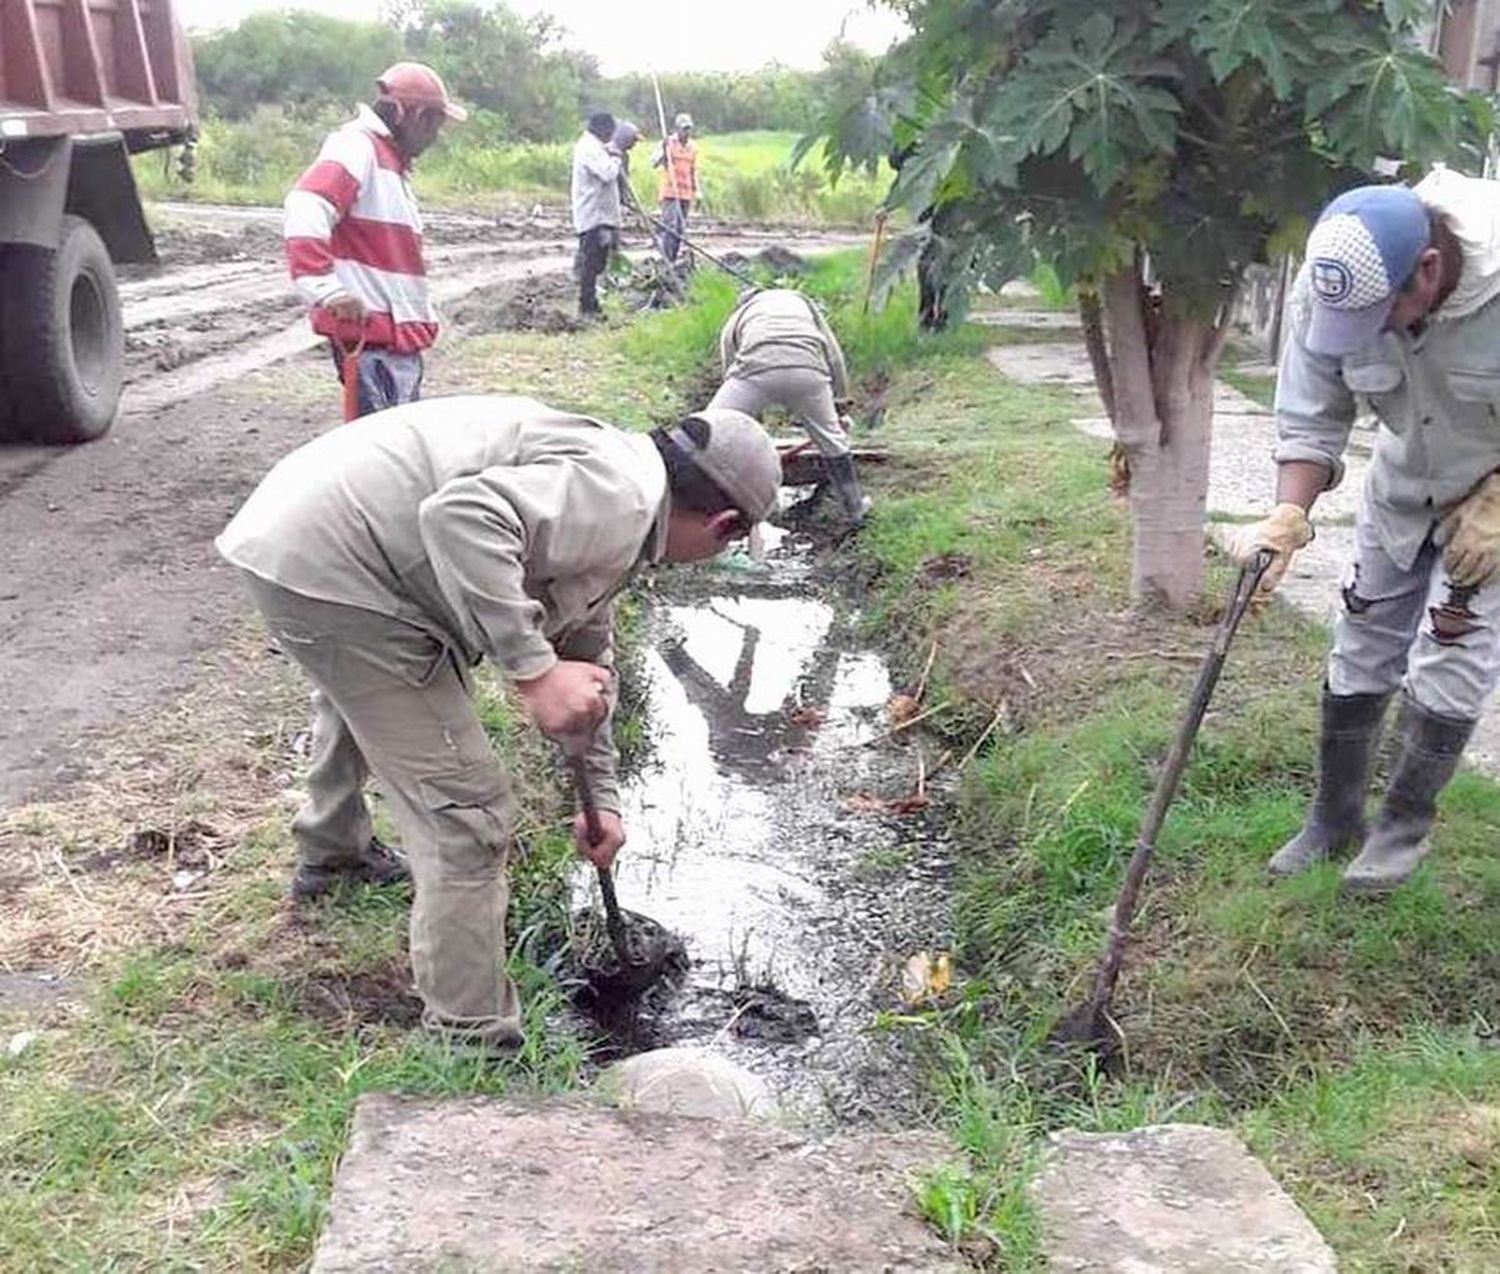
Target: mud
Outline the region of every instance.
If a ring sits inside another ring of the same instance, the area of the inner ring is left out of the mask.
[[[422,1005],[412,989],[407,962],[399,964],[355,973],[320,972],[292,982],[288,988],[298,1011],[324,1024],[337,1028],[371,1024],[413,1029],[421,1023]]]
[[[515,283],[507,283],[479,289],[450,308],[449,316],[453,324],[468,335],[483,335],[510,331],[569,332],[581,330],[585,325],[577,313],[576,287],[567,275],[541,275]]]
[[[881,658],[857,640],[858,614],[817,566],[806,537],[781,531],[761,568],[731,561],[701,573],[670,576],[656,592],[643,666],[655,752],[622,792],[630,841],[616,866],[621,897],[683,938],[689,962],[681,978],[648,1000],[617,1047],[632,1049],[689,1044],[709,1044],[766,1079],[781,1103],[816,1125],[865,1119],[894,1124],[925,1106],[917,1047],[910,1032],[874,1030],[883,1011],[902,1011],[899,969],[913,951],[935,948],[948,931],[950,857],[940,806],[929,794],[905,817],[887,812],[910,800],[920,770],[913,744],[881,738],[893,684]],[[850,807],[852,793],[874,793],[885,806]]]

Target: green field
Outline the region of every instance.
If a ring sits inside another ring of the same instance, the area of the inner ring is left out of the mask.
[[[873,180],[860,174],[831,186],[814,157],[794,171],[787,163],[798,137],[791,132],[746,132],[699,138],[702,212],[716,216],[829,224],[867,223],[888,184],[888,172]],[[189,185],[178,177],[173,160],[160,154],[140,156],[135,162],[136,177],[147,198],[258,205],[277,204],[316,154],[324,135],[341,121],[338,115],[306,119],[267,109],[245,124],[212,119],[203,123],[195,180]],[[498,199],[516,202],[566,202],[570,183],[572,142],[500,144],[464,125],[445,137],[415,168],[414,185],[424,206],[435,208],[492,208]],[[649,167],[653,143],[646,139],[634,150],[632,179],[638,197],[647,208],[656,205],[656,173]]]

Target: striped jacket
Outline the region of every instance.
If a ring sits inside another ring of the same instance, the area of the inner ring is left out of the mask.
[[[406,175],[407,166],[383,121],[367,106],[361,105],[357,117],[328,136],[315,163],[306,171],[285,199],[284,239],[290,271],[300,297],[312,308],[311,325],[320,335],[349,337],[321,306],[342,296],[356,296],[367,308],[366,343],[401,353],[418,352],[434,344],[438,329],[437,314],[430,297],[423,256],[423,226]]]

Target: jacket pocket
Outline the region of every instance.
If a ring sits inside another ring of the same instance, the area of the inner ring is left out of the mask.
[[[1354,393],[1372,397],[1391,394],[1401,386],[1405,375],[1400,365],[1382,362],[1370,362],[1352,363],[1345,361],[1342,367],[1342,375],[1346,385]]]

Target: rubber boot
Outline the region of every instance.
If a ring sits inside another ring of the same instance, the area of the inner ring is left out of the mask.
[[[1359,894],[1384,894],[1407,882],[1428,849],[1427,837],[1436,815],[1436,798],[1455,773],[1475,724],[1473,720],[1442,716],[1429,712],[1408,697],[1404,697],[1396,731],[1399,749],[1382,808],[1360,854],[1348,865],[1343,878],[1344,891]]]
[[[1275,878],[1293,876],[1326,860],[1329,855],[1361,844],[1366,832],[1364,807],[1374,747],[1390,693],[1335,696],[1324,686],[1318,787],[1303,828],[1270,859],[1266,869]]]
[[[851,522],[857,525],[863,522],[873,503],[864,493],[856,475],[852,457],[847,454],[825,457],[825,465],[830,481],[844,506]]]
[[[407,882],[411,879],[409,867],[403,855],[387,846],[377,839],[372,838],[365,850],[355,859],[345,863],[312,866],[304,864],[299,866],[291,885],[292,898],[299,901],[309,901],[330,893],[342,884],[386,886]]]

